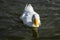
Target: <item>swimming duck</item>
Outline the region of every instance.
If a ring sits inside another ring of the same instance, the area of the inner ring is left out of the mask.
[[[23,14],[20,16],[20,18],[23,22],[25,26],[26,25],[31,28],[33,34],[33,38],[34,36],[35,38],[38,37],[38,29],[40,25],[41,27],[40,15],[34,11],[34,10],[31,4],[26,5],[28,4],[26,4]]]

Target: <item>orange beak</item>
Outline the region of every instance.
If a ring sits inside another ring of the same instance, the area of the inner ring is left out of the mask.
[[[35,26],[38,26],[38,19],[35,18],[34,21]]]

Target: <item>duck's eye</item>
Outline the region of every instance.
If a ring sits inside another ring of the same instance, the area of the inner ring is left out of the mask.
[[[36,15],[33,15],[32,17],[32,21],[34,24],[35,16]]]

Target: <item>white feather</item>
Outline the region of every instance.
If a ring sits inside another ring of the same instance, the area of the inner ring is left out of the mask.
[[[39,14],[34,11],[32,6],[33,5],[29,4],[27,5],[26,6],[24,12],[20,18],[22,19],[23,23],[31,27],[36,27],[34,26],[33,25],[32,20],[32,16],[35,15],[36,19],[37,17],[39,21],[39,25],[37,26],[38,28],[41,23],[40,22],[40,18]]]

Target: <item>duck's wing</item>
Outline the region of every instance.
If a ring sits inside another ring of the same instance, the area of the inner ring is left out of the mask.
[[[25,15],[25,13],[23,13],[20,17],[20,18],[22,21]]]

